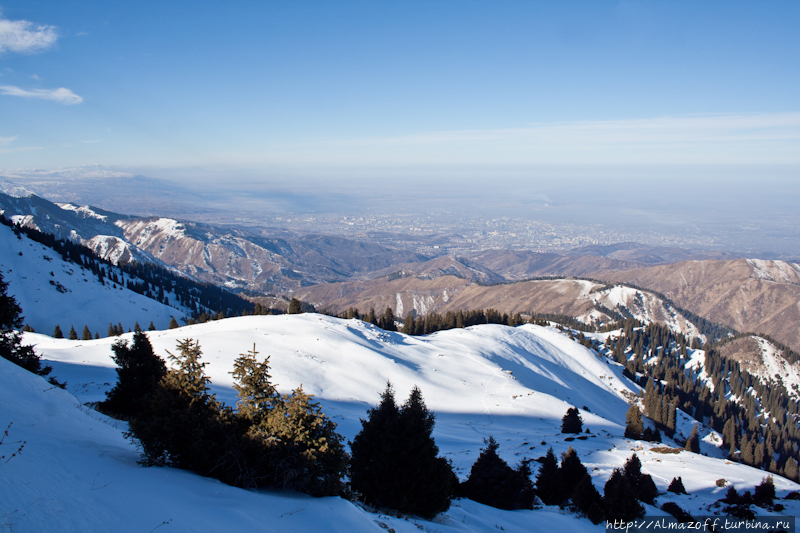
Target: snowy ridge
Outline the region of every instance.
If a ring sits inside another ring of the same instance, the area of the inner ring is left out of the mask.
[[[269,355],[273,380],[283,392],[302,384],[305,391],[313,393],[347,439],[356,433],[368,407],[375,405],[387,379],[391,379],[401,401],[415,383],[421,388],[427,405],[436,412],[435,441],[464,480],[486,437],[492,434],[500,445],[500,454],[513,464],[523,457],[540,457],[552,445],[557,455],[573,445],[600,490],[613,469],[622,465],[634,450],[662,492],[674,476],[681,476],[690,496],[661,495],[658,502],[674,501],[694,515],[714,514],[706,508],[728,489],[716,486],[716,479],[725,478],[739,490],[750,489],[761,481],[764,471],[686,452],[662,454],[652,444],[622,439],[626,403],[622,393],[633,391],[619,368],[554,329],[530,325],[513,328],[488,324],[416,338],[384,331],[359,321],[308,314],[233,318],[171,330],[147,333],[157,353],[173,349],[177,340],[190,337],[200,340],[214,393],[230,405],[235,400],[229,373],[236,355],[255,346],[262,357]],[[555,508],[503,512],[466,500],[456,500],[448,511],[431,521],[369,513],[340,498],[317,499],[290,493],[242,491],[190,473],[167,468],[139,468],[135,446],[121,438],[122,427],[96,413],[89,415],[81,403],[101,399],[116,379],[110,349],[113,339],[86,341],[57,340],[38,334],[25,334],[25,342],[34,343],[78,400],[0,359],[0,401],[4,407],[0,423],[14,422],[9,435],[28,442],[22,455],[1,466],[5,479],[18,489],[0,493],[0,508],[16,531],[148,531],[166,522],[174,531],[308,531],[377,532],[392,528],[398,533],[425,531],[476,533],[497,530],[527,532],[532,530],[601,531],[605,527]],[[580,411],[590,432],[583,441],[560,433],[560,419],[568,406],[586,401],[592,412]],[[780,496],[800,487],[777,476],[774,481]],[[700,449],[713,453],[716,436],[706,435]],[[800,513],[800,502],[784,501],[787,515]],[[681,416],[678,430],[688,434],[690,421]],[[648,515],[662,515],[658,510],[648,506]]]
[[[634,318],[645,323],[658,322],[667,325],[673,332],[685,335],[691,339],[696,337],[705,340],[694,324],[684,318],[671,306],[652,293],[620,285],[609,288],[592,294],[592,302],[600,304],[612,310],[618,306],[626,308]]]
[[[69,211],[73,211],[78,214],[85,218],[94,218],[106,222],[109,216],[103,215],[98,213],[89,206],[79,206],[75,204],[71,203],[58,203],[54,203],[59,207],[65,210]]]
[[[188,309],[167,306],[107,280],[105,284],[101,284],[92,272],[76,264],[64,262],[61,256],[53,250],[29,239],[22,234],[18,240],[10,227],[0,224],[0,270],[9,286],[9,293],[15,297],[23,312],[25,322],[38,331],[51,333],[57,323],[66,337],[72,325],[79,334],[85,324],[93,331],[104,335],[110,322],[117,323],[121,322],[125,328],[133,328],[135,322],[146,328],[152,320],[156,327],[167,328],[173,315],[178,319],[188,314]],[[177,301],[172,294],[167,293],[171,301]]]
[[[796,263],[788,263],[783,261],[777,260],[746,259],[747,264],[752,267],[752,275],[755,279],[785,283],[797,284],[800,283],[800,266]]]

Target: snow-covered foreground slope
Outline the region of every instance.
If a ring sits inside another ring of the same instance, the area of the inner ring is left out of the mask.
[[[740,489],[752,490],[765,473],[748,467],[682,451],[676,454],[660,453],[650,444],[622,439],[626,403],[623,394],[630,385],[617,368],[555,330],[531,325],[515,328],[487,325],[417,337],[385,332],[362,322],[308,314],[236,318],[148,334],[157,353],[174,350],[176,341],[188,337],[200,340],[213,389],[226,403],[235,403],[230,374],[235,356],[254,347],[271,362],[273,380],[284,392],[298,386],[315,395],[348,439],[356,435],[367,408],[376,404],[387,380],[391,380],[401,401],[415,383],[421,388],[427,405],[437,413],[434,436],[442,452],[453,462],[463,480],[488,435],[493,435],[500,445],[500,454],[513,464],[523,457],[541,457],[551,445],[558,454],[573,445],[601,491],[608,475],[635,451],[662,492],[674,476],[681,476],[690,496],[660,496],[658,502],[675,501],[694,515],[713,514],[719,510],[706,508],[725,493],[715,482],[723,477]],[[316,499],[296,494],[245,491],[174,469],[138,467],[136,449],[122,438],[119,426],[81,404],[100,399],[116,379],[110,349],[113,339],[86,341],[55,340],[39,334],[25,334],[25,342],[33,343],[78,400],[0,359],[0,423],[15,422],[6,441],[27,440],[21,455],[1,464],[3,489],[0,495],[0,516],[17,531],[149,531],[167,521],[164,531],[384,531],[387,527],[399,532],[452,532],[556,530],[575,531],[601,530],[586,520],[552,507],[527,511],[500,511],[466,500],[454,501],[452,508],[431,522],[368,513],[355,505],[337,498]],[[571,404],[591,409],[580,413],[591,433],[574,440],[560,433],[560,419]],[[776,477],[779,496],[800,486]],[[800,505],[786,501],[787,514],[798,515]],[[14,446],[3,444],[0,456]],[[649,507],[648,514],[664,514]]]
[[[14,297],[22,309],[25,322],[38,331],[50,334],[57,323],[66,337],[72,325],[80,335],[83,327],[87,325],[93,333],[106,334],[109,323],[122,323],[125,329],[132,329],[137,321],[144,329],[152,321],[156,327],[167,328],[172,315],[179,319],[185,315],[187,310],[171,307],[110,282],[101,284],[92,272],[76,264],[65,262],[57,252],[22,235],[18,238],[9,227],[0,224],[0,271],[9,286],[8,293]]]

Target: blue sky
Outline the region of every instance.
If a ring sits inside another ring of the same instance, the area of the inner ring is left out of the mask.
[[[502,167],[571,166],[747,165],[753,169],[800,166],[800,2],[470,1],[382,2],[180,2],[0,1],[0,169],[33,168],[51,169],[91,164],[137,169],[154,176],[179,169],[202,169],[206,176],[240,171],[256,177],[282,168],[309,174],[337,169],[456,168],[490,169]]]

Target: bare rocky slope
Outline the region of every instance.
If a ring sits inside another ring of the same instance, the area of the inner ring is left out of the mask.
[[[691,261],[620,271],[604,271],[593,273],[592,277],[615,282],[625,282],[660,292],[672,300],[675,304],[717,323],[723,324],[742,332],[764,333],[796,350],[800,349],[800,265],[786,262],[749,259]]]
[[[578,279],[535,280],[495,285],[481,285],[462,278],[447,275],[432,279],[421,279],[410,277],[391,280],[387,278],[365,281],[319,285],[299,290],[295,296],[319,308],[340,313],[353,306],[363,313],[372,308],[382,313],[388,306],[399,320],[409,313],[419,316],[432,312],[443,314],[450,311],[494,308],[501,313],[551,313],[579,317],[586,322],[608,323],[613,319],[601,309],[614,310],[618,306],[631,315],[642,320],[659,322],[669,325],[674,331],[693,336],[699,335],[696,327],[681,316],[673,308],[651,293],[625,287],[609,287],[604,284]]]

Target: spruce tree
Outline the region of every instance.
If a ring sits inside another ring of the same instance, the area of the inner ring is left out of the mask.
[[[561,483],[564,489],[564,495],[570,499],[574,491],[578,484],[584,476],[588,474],[587,470],[580,460],[574,449],[570,446],[567,452],[563,453],[561,463],[559,470],[560,478]]]
[[[222,407],[208,391],[209,379],[204,372],[205,363],[201,362],[202,353],[199,344],[190,338],[178,342],[179,355],[167,353],[175,366],[143,400],[141,409],[130,421],[127,435],[137,440],[143,452],[142,463],[149,465],[166,465],[194,471],[202,475],[228,480],[230,471],[236,472],[235,462],[237,458],[229,453],[232,448],[234,419],[230,410]]]
[[[167,371],[164,360],[155,354],[149,340],[145,334],[141,332],[134,333],[133,342],[130,346],[126,340],[118,340],[112,347],[113,359],[117,366],[118,382],[107,394],[106,400],[100,403],[101,410],[111,415],[122,418],[128,418],[136,415],[142,408],[143,399],[155,389],[161,379],[166,375]]]
[[[403,326],[402,333],[409,335],[415,335],[415,320],[414,315],[411,311],[406,315]]]
[[[68,338],[71,340],[77,340],[78,338],[78,336],[76,330],[75,331],[74,326],[71,326],[71,327]]]
[[[759,485],[755,487],[753,498],[755,505],[762,507],[771,506],[776,495],[772,476],[766,476]]]
[[[380,406],[370,410],[368,420],[362,420],[362,429],[351,444],[351,486],[370,504],[416,514],[428,518],[448,509],[457,481],[448,460],[437,456],[439,450],[431,436],[435,417],[425,406],[420,390],[415,387],[401,409],[395,405],[391,385],[387,384]]]
[[[699,439],[698,432],[698,428],[697,424],[695,424],[685,444],[685,450],[690,451],[694,453],[700,453]]]
[[[541,466],[536,478],[536,493],[545,505],[558,505],[562,503],[566,497],[557,460],[551,446],[541,462]]]
[[[786,462],[784,469],[784,475],[786,478],[796,482],[798,481],[798,463],[793,457],[789,457]]]
[[[562,424],[561,433],[581,433],[582,429],[582,420],[577,407],[570,407],[562,419]]]
[[[578,483],[572,493],[572,500],[574,505],[595,524],[599,524],[603,519],[605,515],[603,507],[603,499],[593,484],[590,476],[586,473]]]
[[[92,339],[92,335],[90,329],[89,331],[88,325],[85,325],[82,332],[82,340],[90,340]]]
[[[674,477],[669,486],[668,487],[667,491],[677,494],[687,494],[682,481],[681,477]]]
[[[175,329],[179,327],[179,325],[174,316],[172,316],[170,321],[169,324],[168,329]]]
[[[63,334],[59,324],[57,324],[54,329],[54,331],[52,336],[57,339],[61,339],[63,338]]]
[[[636,495],[625,476],[620,469],[615,469],[604,487],[604,504],[606,512],[606,519],[611,521],[618,520],[628,522],[644,516],[644,509],[637,500]]]
[[[237,415],[256,424],[266,421],[270,411],[280,400],[280,396],[271,382],[271,377],[269,373],[269,356],[260,362],[255,358],[258,354],[254,343],[253,350],[239,356],[234,362],[234,369],[231,373],[235,380],[233,387],[237,392],[238,396],[237,405]]]
[[[342,437],[335,432],[336,425],[322,411],[317,403],[299,387],[287,396],[283,396],[281,400],[268,414],[268,430],[278,446],[279,451],[278,455],[279,459],[276,475],[283,484],[315,496],[326,496],[339,494],[345,489],[342,480],[346,470],[348,458],[342,443]]]
[[[530,471],[525,460],[515,471],[497,454],[498,444],[490,435],[485,447],[478,458],[472,466],[469,477],[460,487],[460,491],[463,496],[483,504],[502,509],[532,509],[534,495],[533,486],[530,480]]]
[[[148,326],[148,331],[155,331],[156,329],[156,328],[153,322],[151,320],[149,327]]]
[[[298,314],[302,313],[302,305],[300,301],[295,298],[292,298],[289,305],[288,312],[290,314]]]
[[[624,436],[627,438],[638,440],[642,438],[644,428],[641,413],[637,404],[631,404],[626,414],[626,427]]]

